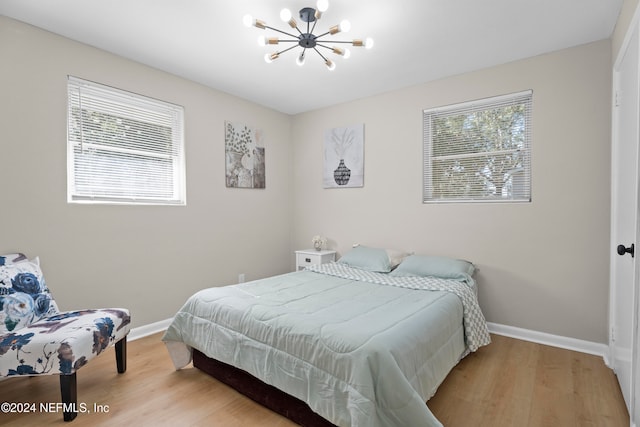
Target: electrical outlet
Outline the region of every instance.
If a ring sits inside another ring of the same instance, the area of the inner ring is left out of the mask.
[[[240,273],[238,276],[238,283],[244,283],[245,281],[245,273]]]

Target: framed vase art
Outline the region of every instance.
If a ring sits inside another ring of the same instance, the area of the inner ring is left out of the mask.
[[[334,128],[325,131],[324,140],[324,159],[323,182],[324,188],[334,188],[363,187],[364,181],[364,124],[359,124],[340,128]]]
[[[263,134],[261,130],[254,129],[244,124],[234,123],[225,120],[225,138],[226,186],[232,188],[265,188],[266,184],[265,178],[265,150],[263,146]]]

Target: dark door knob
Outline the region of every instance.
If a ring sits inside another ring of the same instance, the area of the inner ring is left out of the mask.
[[[620,255],[624,255],[627,253],[631,254],[632,257],[634,257],[635,247],[634,243],[633,245],[632,243],[630,247],[626,247],[622,244],[617,246],[617,253]]]

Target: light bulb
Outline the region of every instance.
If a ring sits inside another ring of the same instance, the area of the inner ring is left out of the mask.
[[[351,53],[349,49],[337,47],[335,45],[332,49],[333,53],[342,56],[346,59],[350,57]]]
[[[275,52],[275,53],[268,54],[270,53],[265,54],[264,58],[267,63],[270,63],[279,58],[279,53]]]
[[[266,41],[266,37],[262,35],[258,37],[257,41],[259,46],[266,46],[267,42]]]
[[[328,59],[325,62],[326,65],[330,71],[332,71],[334,70],[336,66],[335,63]]]
[[[303,51],[296,59],[296,64],[299,66],[303,66],[305,62],[305,52]]]
[[[288,21],[292,18],[292,14],[290,10],[286,8],[283,8],[280,13],[280,17],[283,22],[290,22]]]
[[[341,22],[339,26],[341,32],[349,32],[351,28],[351,23],[347,20],[346,19],[342,21]]]
[[[365,40],[365,44],[364,44],[366,49],[371,49],[374,45],[374,40],[372,38],[368,37]]]
[[[248,14],[243,17],[243,24],[248,27],[254,26],[261,29],[265,29],[266,25],[267,24],[263,21],[256,19],[255,19],[250,15]]]
[[[325,12],[328,8],[329,4],[328,0],[318,0],[316,6],[318,11],[323,12]]]

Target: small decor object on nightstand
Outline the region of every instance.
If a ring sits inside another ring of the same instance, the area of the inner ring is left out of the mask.
[[[326,243],[326,238],[320,235],[317,235],[312,238],[312,243],[314,247],[317,251],[321,251]]]

